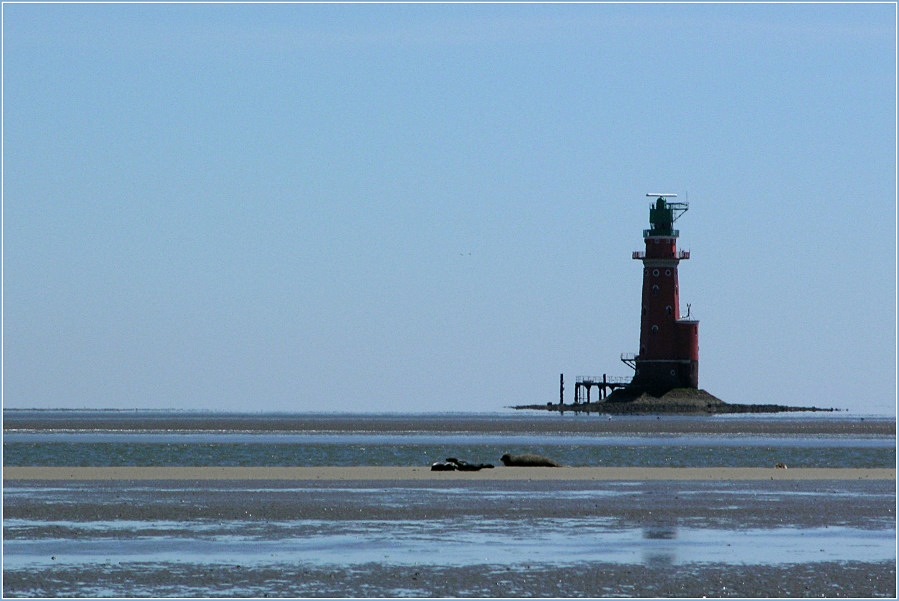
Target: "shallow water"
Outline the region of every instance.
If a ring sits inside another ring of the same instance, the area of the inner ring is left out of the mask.
[[[4,526],[8,537],[3,546],[6,570],[144,562],[258,566],[281,563],[348,566],[378,562],[401,566],[460,566],[490,564],[500,555],[507,566],[522,566],[536,562],[543,566],[590,562],[642,564],[669,563],[783,564],[849,560],[869,562],[892,560],[895,555],[895,530],[869,530],[842,527],[800,528],[761,528],[735,530],[658,525],[625,529],[601,518],[534,521],[510,526],[507,520],[472,520],[463,517],[435,526],[432,522],[363,520],[347,522],[297,520],[270,524],[263,528],[251,522],[208,523],[204,522],[57,522],[40,524],[65,537],[37,539],[39,528],[25,520],[12,520]],[[35,538],[16,539],[26,533]]]
[[[156,562],[259,565],[282,562],[345,566],[379,561],[397,565],[424,565],[459,566],[490,563],[495,554],[501,554],[506,564],[563,565],[583,561],[648,564],[653,562],[680,563],[781,564],[850,559],[869,562],[893,559],[894,533],[841,528],[748,530],[738,532],[712,529],[674,528],[603,530],[594,521],[587,524],[570,521],[545,526],[531,525],[526,532],[483,533],[481,529],[492,525],[458,523],[459,533],[444,528],[438,533],[417,523],[378,522],[358,523],[346,531],[308,533],[321,525],[298,522],[278,525],[298,533],[289,538],[259,540],[252,536],[225,535],[205,538],[200,542],[193,536],[180,537],[156,524],[146,524],[147,528],[162,531],[153,535],[141,535],[141,528],[130,531],[128,540],[84,540],[87,530],[99,531],[101,525],[69,530],[79,541],[63,543],[64,539],[23,542],[13,540],[4,545],[7,569],[37,569],[51,566],[138,562]],[[561,547],[569,554],[562,560],[557,554]],[[439,557],[430,554],[439,545]],[[574,528],[573,534],[558,529]],[[243,525],[231,525],[239,531]]]
[[[771,466],[778,462],[797,467],[892,467],[896,465],[895,421],[882,418],[789,417],[753,416],[724,419],[718,417],[608,418],[597,416],[440,414],[411,416],[234,415],[168,412],[61,412],[17,411],[4,413],[3,465],[92,466],[167,466],[190,465],[239,466],[322,466],[427,465],[453,455],[475,463],[498,463],[501,454],[527,452],[545,455],[570,466],[735,467]]]

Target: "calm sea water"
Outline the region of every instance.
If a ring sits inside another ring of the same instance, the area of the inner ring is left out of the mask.
[[[498,463],[502,453],[538,453],[570,466],[658,466],[685,467],[718,466],[739,467],[770,466],[781,462],[794,467],[894,467],[896,463],[895,435],[847,427],[863,418],[823,416],[614,417],[592,415],[444,414],[410,416],[252,415],[170,412],[80,412],[5,411],[2,463],[11,466],[39,465],[52,466],[423,466],[450,456],[478,463]],[[867,424],[891,423],[895,420],[867,416]]]

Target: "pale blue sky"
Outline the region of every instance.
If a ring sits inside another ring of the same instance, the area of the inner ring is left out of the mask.
[[[6,407],[124,407],[302,411],[499,410],[507,405],[558,400],[558,375],[629,375],[618,355],[638,350],[641,265],[630,258],[648,222],[648,191],[689,194],[690,209],[679,222],[682,246],[693,254],[681,267],[681,300],[700,321],[700,386],[730,402],[832,405],[862,413],[894,413],[896,385],[896,6],[891,4],[789,5],[187,5],[7,4],[3,6],[4,402]]]

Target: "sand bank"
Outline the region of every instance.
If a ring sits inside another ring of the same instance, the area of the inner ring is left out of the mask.
[[[448,481],[452,480],[475,481],[741,481],[766,480],[896,480],[896,469],[880,468],[863,469],[849,468],[796,468],[792,469],[714,467],[702,468],[610,467],[520,468],[522,467],[485,469],[477,472],[435,472],[426,467],[365,467],[3,467],[3,481],[20,480],[100,481],[133,480],[275,480],[298,481]]]

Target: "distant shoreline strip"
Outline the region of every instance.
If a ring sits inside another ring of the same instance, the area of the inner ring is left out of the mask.
[[[470,472],[433,472],[427,467],[392,467],[372,466],[350,467],[29,467],[12,466],[3,468],[3,481],[101,481],[210,480],[261,481],[268,480],[297,481],[602,481],[742,481],[767,480],[896,480],[896,470],[891,468],[798,468],[789,469],[745,467],[574,467],[554,468],[502,467]]]

